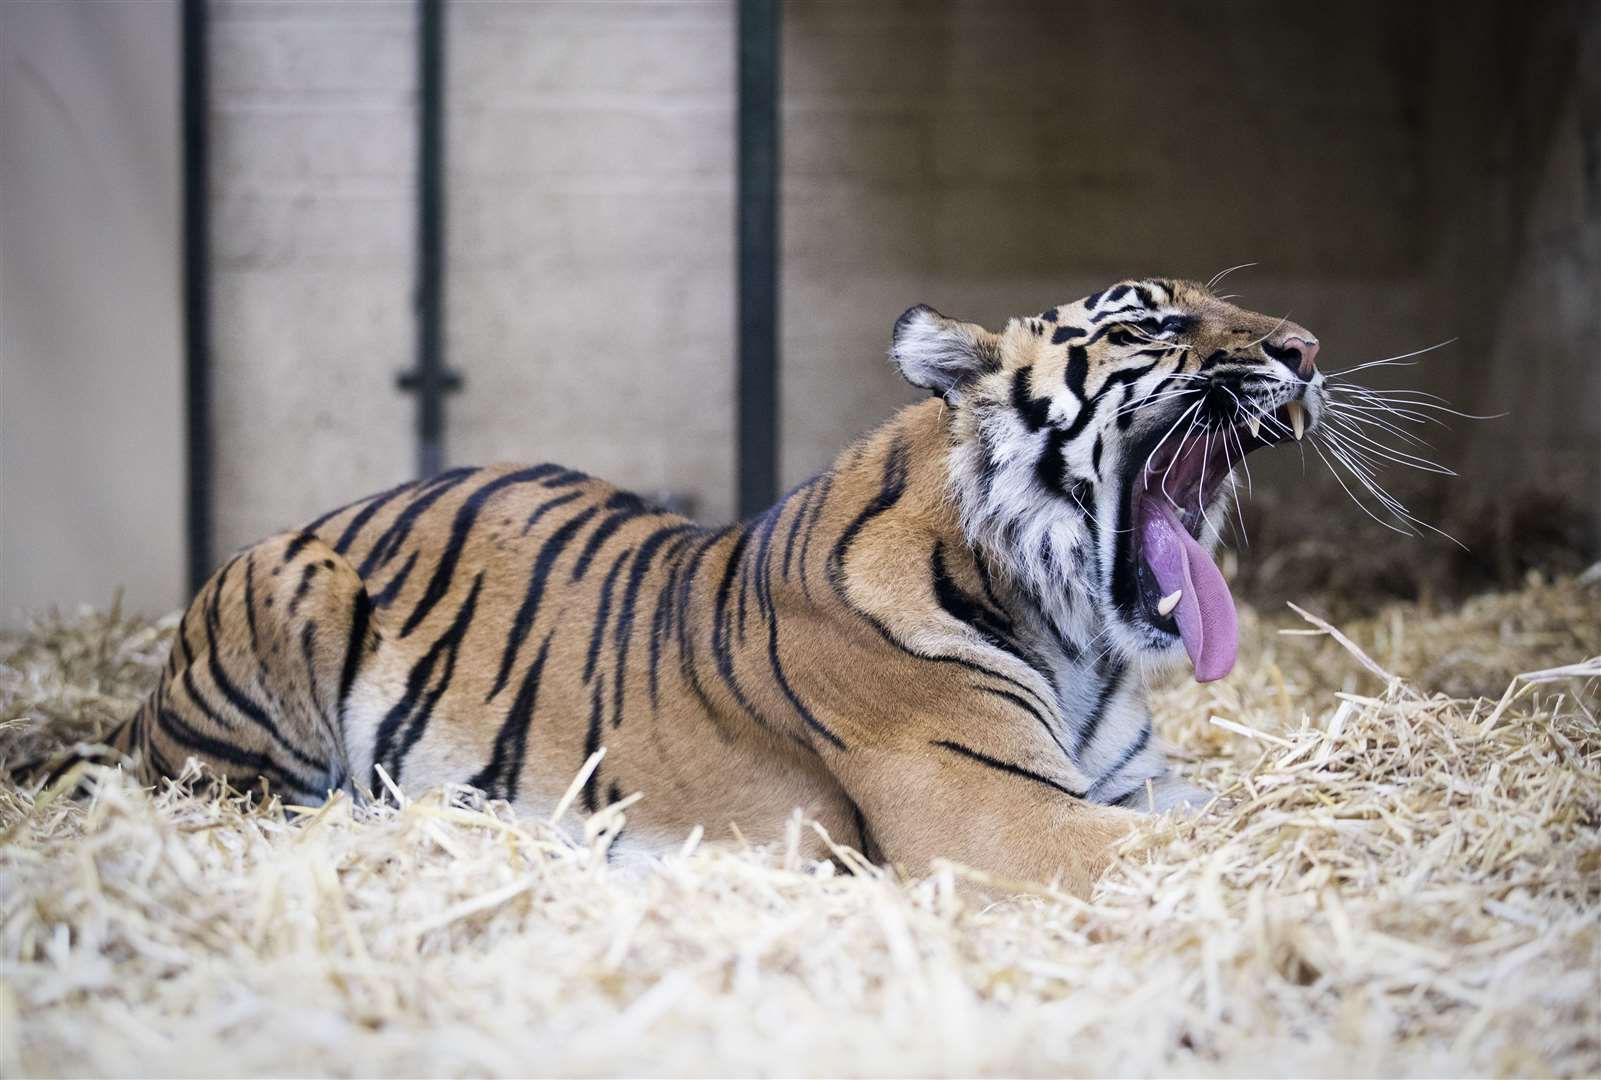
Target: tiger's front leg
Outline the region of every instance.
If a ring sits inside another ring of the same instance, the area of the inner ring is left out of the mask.
[[[872,834],[886,860],[912,873],[923,873],[933,859],[943,857],[1008,879],[1057,883],[1078,896],[1087,897],[1110,862],[1113,844],[1136,825],[1141,816],[1131,811],[1088,803],[1070,793],[1048,790],[1029,780],[1011,776],[991,765],[930,752],[886,753],[874,764],[885,776],[870,800],[874,809],[866,810]]]
[[[1151,781],[1148,788],[1137,791],[1124,803],[1136,810],[1160,813],[1175,810],[1188,814],[1199,814],[1218,797],[1216,793],[1190,784],[1171,769]]]
[[[992,692],[972,690],[953,696],[950,711],[937,718],[916,717],[900,721],[871,740],[861,740],[835,764],[834,772],[865,818],[867,829],[884,860],[916,875],[925,872],[933,859],[946,858],[1004,878],[1058,883],[1086,898],[1111,858],[1112,846],[1143,819],[1135,811],[1092,803],[1084,797],[1091,785],[1037,716],[1014,707]]]

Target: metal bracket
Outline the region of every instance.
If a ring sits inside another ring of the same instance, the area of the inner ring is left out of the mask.
[[[423,392],[432,377],[436,392],[455,392],[462,389],[464,381],[460,373],[450,369],[423,371],[414,369],[400,372],[396,377],[396,384],[399,389],[406,392]]]

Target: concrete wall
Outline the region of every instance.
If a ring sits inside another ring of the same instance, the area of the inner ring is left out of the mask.
[[[176,2],[0,3],[0,626],[19,625],[28,611],[90,603],[104,607],[123,586],[127,607],[161,613],[181,602],[183,485],[179,250],[178,17]]]
[[[321,511],[407,477],[414,464],[410,401],[395,389],[395,376],[414,363],[412,317],[415,144],[415,5],[409,2],[217,0],[211,4],[214,383],[217,554],[313,517]]]
[[[450,230],[447,354],[467,383],[450,404],[450,453],[456,461],[558,460],[653,495],[689,496],[699,514],[716,520],[732,514],[734,263],[733,221],[734,25],[731,3],[571,3],[451,4],[448,26],[448,191]]]
[[[448,402],[447,454],[453,463],[551,459],[573,464],[653,494],[680,494],[713,518],[730,513],[732,478],[732,8],[730,4],[455,3],[447,9],[447,358],[466,383]],[[412,399],[395,390],[395,376],[414,362],[415,6],[409,2],[213,0],[214,165],[219,553],[405,477],[413,466]]]
[[[1503,422],[1464,425],[1456,449],[1500,530],[1530,532],[1541,523],[1516,520],[1516,492],[1556,495],[1588,511],[1588,520],[1556,522],[1595,557],[1601,547],[1601,5],[1591,0],[1563,0],[1528,10],[1504,5],[1458,29],[1458,48],[1439,52],[1431,111],[1438,119],[1429,134],[1433,200],[1430,306],[1455,313],[1474,361],[1451,391],[1474,411],[1510,413]]]
[[[913,301],[989,325],[1087,294],[1120,277],[1150,274],[1206,278],[1232,264],[1258,262],[1229,283],[1253,307],[1292,315],[1324,336],[1325,355],[1337,364],[1411,349],[1448,335],[1443,314],[1423,310],[1422,147],[1417,135],[1426,85],[1409,55],[1427,40],[1426,8],[1368,0],[1327,5],[1248,3],[1059,4],[1010,2],[790,3],[784,8],[784,473],[792,481],[824,465],[845,439],[912,395],[882,363],[890,323]]]

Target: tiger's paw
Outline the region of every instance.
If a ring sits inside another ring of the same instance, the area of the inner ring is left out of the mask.
[[[1126,805],[1135,810],[1158,814],[1176,810],[1189,816],[1197,816],[1215,802],[1222,805],[1216,793],[1191,785],[1176,773],[1169,772],[1150,781],[1147,786],[1135,792],[1127,801]]]

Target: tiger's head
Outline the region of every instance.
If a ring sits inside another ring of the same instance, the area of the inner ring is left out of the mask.
[[[1321,423],[1328,409],[1314,335],[1295,323],[1238,308],[1193,282],[1154,279],[1129,281],[1034,316],[1013,318],[1000,333],[945,317],[927,306],[911,307],[895,324],[890,354],[905,378],[943,398],[949,408],[951,490],[969,543],[1028,594],[1069,655],[1108,651],[1166,666],[1187,653],[1201,682],[1223,677],[1233,666],[1238,641],[1233,600],[1212,555],[1235,488],[1235,468],[1255,449],[1301,438]]]

